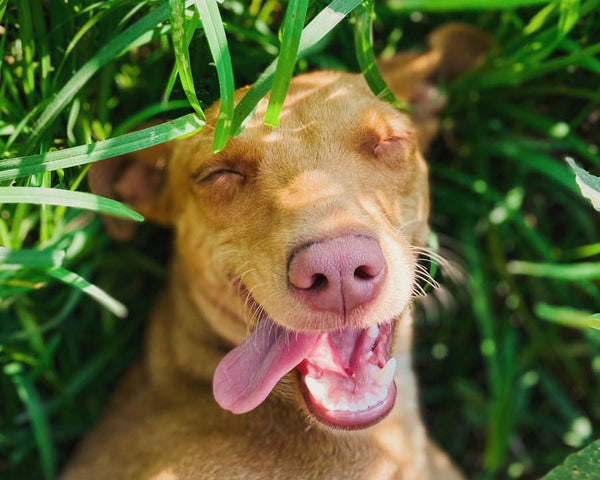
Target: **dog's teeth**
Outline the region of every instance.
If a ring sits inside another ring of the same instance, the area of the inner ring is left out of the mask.
[[[336,410],[347,410],[350,408],[348,400],[344,398],[342,398],[337,402],[336,406]]]
[[[372,326],[371,325],[367,331],[367,335],[371,338],[374,339],[378,337],[379,333],[379,327],[375,325]]]
[[[375,381],[379,386],[386,387],[390,385],[393,379],[396,367],[396,361],[394,358],[390,358],[386,364],[375,376]]]
[[[367,392],[365,395],[365,399],[368,406],[372,406],[379,402],[378,401],[377,398],[373,393]]]
[[[305,383],[310,392],[318,401],[322,401],[327,399],[329,390],[327,383],[318,380],[310,376],[305,376]]]

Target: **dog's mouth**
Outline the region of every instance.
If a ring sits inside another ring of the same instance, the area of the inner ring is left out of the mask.
[[[396,360],[389,355],[394,323],[392,322],[379,326],[372,326],[367,329],[347,328],[336,332],[320,334],[313,348],[298,366],[301,390],[308,408],[319,420],[333,427],[347,429],[365,428],[376,423],[389,413],[395,401],[396,387],[393,379],[396,367]]]
[[[297,368],[300,387],[308,409],[318,420],[332,427],[342,429],[356,429],[365,428],[376,423],[389,413],[395,402],[396,388],[393,378],[396,365],[394,359],[389,357],[395,321],[366,329],[349,327],[333,332],[293,332],[275,324],[268,316],[264,315],[254,330],[244,342],[229,352],[218,365],[213,380],[213,392],[216,400],[222,407],[235,413],[244,413],[254,409],[262,403],[284,375]]]

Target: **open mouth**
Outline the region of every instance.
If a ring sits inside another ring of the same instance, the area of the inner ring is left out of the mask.
[[[320,421],[332,427],[342,429],[360,429],[373,425],[387,415],[394,405],[396,394],[396,388],[393,378],[396,366],[395,359],[389,357],[395,322],[374,326],[364,329],[349,327],[333,332],[293,332],[275,324],[268,316],[262,314],[258,325],[244,342],[229,352],[218,365],[213,380],[213,392],[216,400],[222,407],[235,413],[244,413],[254,409],[264,401],[282,377],[297,367],[300,388],[308,410]]]
[[[319,420],[333,427],[347,429],[365,428],[377,422],[387,415],[393,406],[396,394],[396,387],[393,379],[397,362],[389,356],[394,323],[388,323],[381,326],[372,326],[367,329],[348,328],[335,332],[321,334],[309,354],[299,364],[301,390],[308,408]]]

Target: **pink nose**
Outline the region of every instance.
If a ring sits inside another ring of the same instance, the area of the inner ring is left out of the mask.
[[[378,241],[371,237],[352,235],[307,244],[300,247],[292,257],[289,265],[288,276],[294,292],[302,301],[315,310],[327,311],[344,315],[356,308],[369,302],[376,297],[387,272],[387,265]]]

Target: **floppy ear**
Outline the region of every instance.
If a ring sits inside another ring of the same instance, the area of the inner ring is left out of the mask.
[[[171,153],[172,145],[170,141],[142,150],[125,155],[101,161],[93,164],[88,174],[88,183],[91,191],[96,194],[124,202],[143,215],[146,219],[165,226],[170,224],[170,209],[169,200],[164,187],[166,180],[166,166]],[[103,215],[102,219],[111,237],[121,241],[129,240],[135,234],[138,225],[134,222],[113,217]]]
[[[446,99],[436,86],[441,82],[450,81],[482,61],[491,43],[489,36],[482,31],[467,24],[459,23],[448,23],[433,31],[428,37],[429,51],[423,54],[411,53],[403,53],[388,59],[379,61],[378,65],[385,80],[394,94],[411,105],[411,115],[416,127],[420,147],[424,152],[437,132],[439,127],[437,116],[445,105]]]

